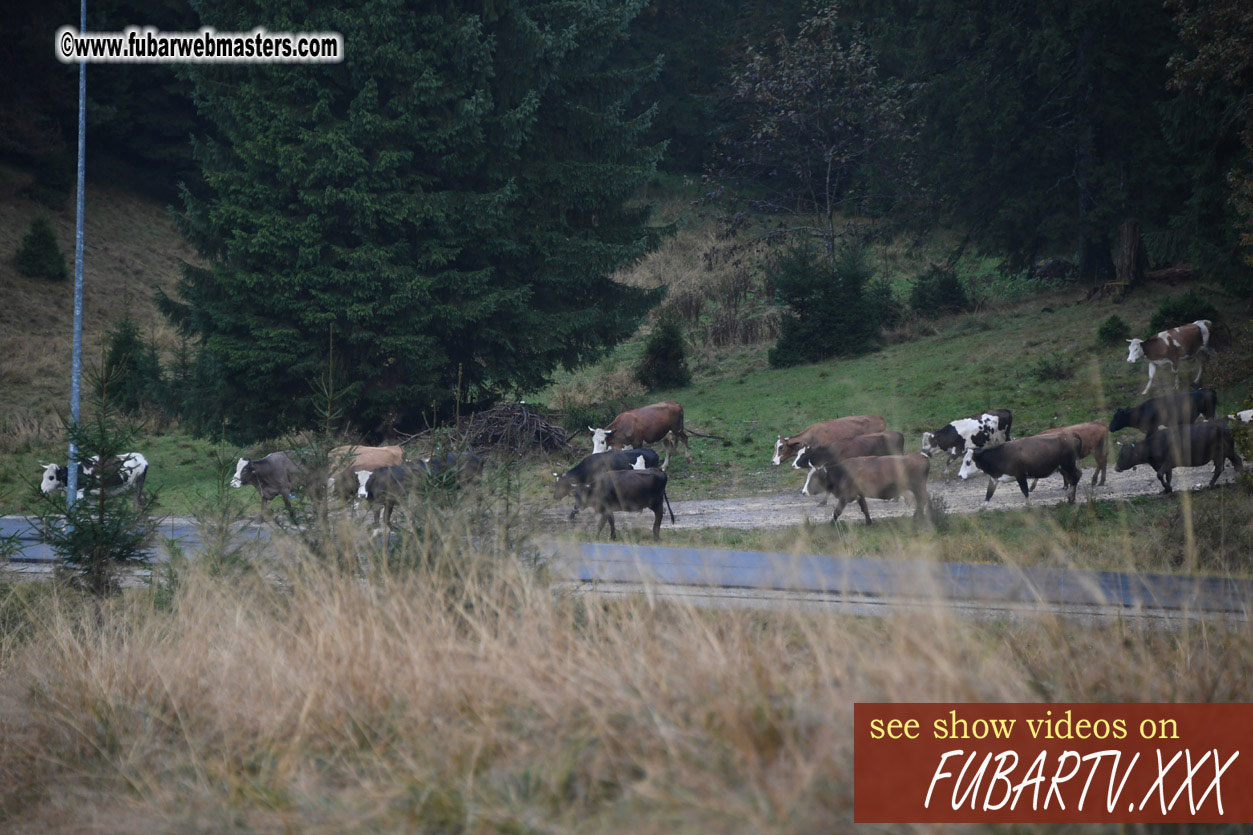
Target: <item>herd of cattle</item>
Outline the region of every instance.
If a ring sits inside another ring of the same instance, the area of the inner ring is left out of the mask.
[[[980,471],[988,476],[985,507],[1001,481],[1016,482],[1027,502],[1037,480],[1060,472],[1071,504],[1081,477],[1080,460],[1094,458],[1093,486],[1105,484],[1110,434],[1127,428],[1140,431],[1144,439],[1119,445],[1115,468],[1119,473],[1145,463],[1153,468],[1165,494],[1171,492],[1173,468],[1213,465],[1212,487],[1228,462],[1241,469],[1230,426],[1232,421],[1253,422],[1253,409],[1219,418],[1215,391],[1198,387],[1205,360],[1215,355],[1208,345],[1211,322],[1202,320],[1162,332],[1147,340],[1131,340],[1127,362],[1148,361],[1150,387],[1158,367],[1171,366],[1177,387],[1180,362],[1194,357],[1201,365],[1192,388],[1116,410],[1109,424],[1097,420],[1051,429],[1030,437],[1012,439],[1012,415],[1009,409],[992,409],[956,419],[936,431],[923,433],[919,452],[906,455],[904,434],[889,430],[880,415],[846,416],[816,423],[795,434],[777,437],[772,462],[777,466],[789,459],[793,468],[808,471],[802,490],[803,495],[837,499],[832,521],[854,500],[871,524],[867,499],[912,498],[915,519],[922,519],[928,506],[927,485],[932,457],[945,455],[945,477],[953,461],[961,458],[960,477],[966,479]],[[573,496],[572,520],[585,507],[598,515],[597,537],[608,523],[611,538],[616,538],[613,512],[651,510],[654,514],[653,537],[658,540],[664,509],[669,509],[666,468],[680,441],[690,461],[689,434],[701,435],[684,427],[683,407],[675,401],[665,401],[619,414],[606,428],[591,428],[593,452],[564,473],[555,473],[555,499]],[[368,447],[350,446],[331,451],[334,470],[327,487],[347,498],[365,499],[388,528],[393,508],[431,477],[454,472],[458,481],[477,477],[483,460],[473,453],[450,453],[406,465],[401,446]],[[239,458],[231,486],[255,485],[264,514],[268,501],[279,496],[290,510],[292,495],[309,477],[289,452],[275,452],[258,459]],[[102,469],[94,459],[80,463],[80,492],[134,490],[138,507],[149,462],[140,453],[128,453]],[[45,493],[66,489],[67,468],[48,463],[41,487]],[[644,445],[660,442],[665,445],[665,460]]]

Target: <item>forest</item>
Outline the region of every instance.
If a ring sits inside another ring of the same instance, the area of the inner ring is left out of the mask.
[[[1134,285],[1150,270],[1183,267],[1242,300],[1253,290],[1253,114],[1249,86],[1253,41],[1242,5],[1234,0],[985,4],[948,0],[879,3],[627,2],[348,3],[335,7],[297,2],[103,2],[89,6],[89,30],[149,25],[165,29],[342,31],[347,60],[335,65],[97,65],[90,68],[88,170],[91,182],[123,182],[169,204],[180,233],[197,252],[159,306],[183,340],[180,351],[127,351],[142,398],[199,433],[248,443],[310,424],[329,385],[348,425],[367,438],[416,431],[465,404],[474,409],[534,392],[633,336],[665,291],[615,282],[614,274],[654,250],[676,230],[641,193],[669,176],[700,184],[688,196],[719,228],[728,257],[761,245],[778,254],[777,303],[844,309],[865,345],[896,318],[907,294],[866,277],[840,282],[861,247],[888,236],[935,243],[911,270],[915,279],[939,277],[966,253],[992,256],[1004,274],[1022,273],[1051,258],[1086,286]],[[28,192],[51,207],[64,207],[73,184],[77,68],[49,65],[46,34],[77,15],[71,4],[21,2],[6,12],[5,90],[0,95],[0,159],[36,173]],[[774,362],[810,361],[848,351],[848,346],[819,344],[786,314]]]

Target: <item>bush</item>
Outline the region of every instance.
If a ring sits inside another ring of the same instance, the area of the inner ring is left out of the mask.
[[[41,277],[53,280],[64,280],[67,276],[65,257],[59,248],[55,232],[46,218],[38,217],[32,223],[30,229],[23,239],[14,259],[14,265],[22,274],[32,277]]]
[[[867,301],[874,313],[874,317],[884,329],[891,329],[900,324],[904,317],[904,307],[900,300],[896,298],[890,280],[886,278],[876,278],[866,284],[865,293]]]
[[[677,316],[673,311],[666,309],[660,315],[645,344],[644,354],[636,371],[638,381],[648,389],[680,388],[691,383],[691,373],[687,364],[686,349],[681,326]]]
[[[1180,296],[1167,298],[1159,307],[1150,320],[1149,329],[1154,334],[1184,324],[1203,319],[1217,321],[1221,318],[1218,310],[1202,295],[1196,289],[1190,289]]]
[[[1061,380],[1071,379],[1074,372],[1074,365],[1073,360],[1058,353],[1043,354],[1038,361],[1030,368],[1029,375],[1040,381]]]
[[[1097,332],[1098,343],[1105,345],[1113,345],[1123,342],[1131,337],[1130,327],[1118,314],[1113,314],[1103,321]]]
[[[971,301],[966,288],[954,270],[940,266],[933,266],[924,274],[916,278],[910,293],[910,306],[919,316],[930,316],[967,310],[971,307]]]
[[[822,258],[816,258],[811,250],[803,245],[786,250],[771,268],[771,278],[776,291],[776,300],[789,308],[790,314],[783,319],[780,338],[769,354],[770,365],[778,367],[818,361],[834,356],[851,356],[865,353],[878,347],[881,337],[880,316],[884,311],[878,306],[884,304],[881,293],[877,300],[866,290],[872,272],[862,252],[847,246],[839,254],[834,265]]]

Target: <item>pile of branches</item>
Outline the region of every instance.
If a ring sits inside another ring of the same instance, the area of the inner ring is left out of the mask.
[[[438,430],[452,445],[462,449],[492,447],[521,452],[538,451],[549,453],[565,449],[573,436],[563,428],[552,423],[526,405],[516,403],[499,405],[460,418],[454,425]],[[409,437],[405,444],[431,436],[437,429],[428,429]]]

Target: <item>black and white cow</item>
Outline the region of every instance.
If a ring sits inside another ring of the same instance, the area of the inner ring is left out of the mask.
[[[933,433],[928,431],[922,435],[922,451],[934,456],[942,452],[949,453],[944,468],[946,478],[952,461],[972,450],[1002,444],[1011,439],[1012,413],[1009,409],[994,409],[955,420]]]
[[[103,487],[107,496],[134,490],[134,507],[138,510],[143,505],[143,488],[149,463],[141,453],[131,452],[119,456],[101,470],[95,456],[78,463],[79,472],[77,498],[81,499],[88,493],[96,493]],[[67,490],[69,471],[67,466],[50,463],[41,466],[44,472],[40,487],[43,493],[47,494]]]

